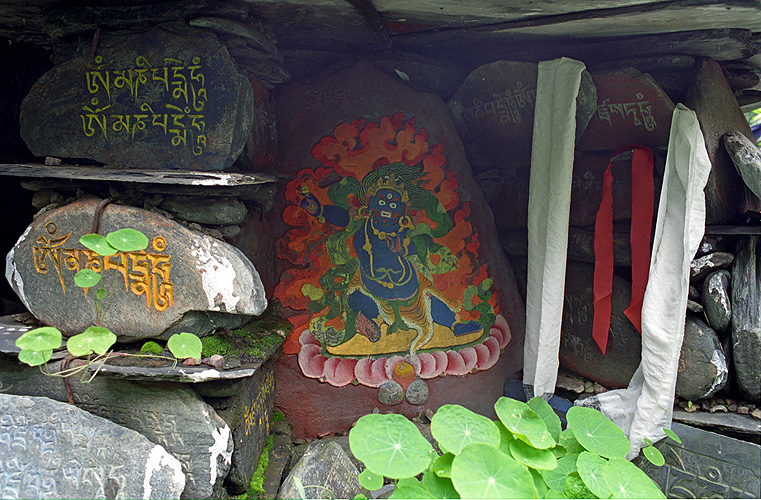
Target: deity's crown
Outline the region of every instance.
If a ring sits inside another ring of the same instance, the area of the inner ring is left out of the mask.
[[[390,173],[381,177],[372,185],[368,191],[368,196],[374,196],[381,189],[385,188],[393,190],[401,194],[402,202],[406,203],[409,202],[409,196],[407,190],[405,189],[404,182],[397,181],[395,173]]]

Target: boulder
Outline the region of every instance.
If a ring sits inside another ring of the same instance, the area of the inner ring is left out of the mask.
[[[726,252],[714,252],[692,260],[690,264],[690,281],[700,281],[715,271],[729,267],[732,263],[734,258],[733,254]]]
[[[111,165],[138,168],[220,171],[229,167],[241,153],[250,133],[253,117],[253,91],[247,79],[239,73],[227,50],[211,32],[177,23],[158,26],[144,33],[120,33],[104,32],[100,37],[94,57],[79,55],[57,65],[37,81],[21,104],[20,123],[22,136],[33,155],[63,158],[87,158]]]
[[[335,441],[315,441],[309,445],[303,456],[290,472],[281,485],[277,498],[282,499],[302,498],[295,479],[299,479],[307,498],[353,498],[361,494],[366,496],[370,493],[360,485],[358,478],[359,472],[342,448]]]
[[[597,104],[596,111],[577,144],[578,150],[614,150],[634,144],[644,145],[652,149],[665,148],[668,144],[672,113],[675,105],[650,75],[633,69],[590,72],[597,91]]]
[[[70,405],[44,398],[0,394],[0,414],[2,422],[2,457],[3,467],[2,496],[6,498],[135,498],[178,499],[185,485],[185,480],[180,463],[161,446],[153,443],[138,433]]]
[[[761,152],[756,144],[741,132],[737,130],[731,130],[722,137],[723,144],[729,154],[736,169],[742,178],[745,184],[756,197],[761,197]]]
[[[725,251],[727,250],[727,244],[723,235],[705,235],[701,241],[695,256],[700,257],[711,253]]]
[[[234,225],[243,222],[246,216],[247,210],[244,204],[238,198],[228,197],[170,196],[166,196],[158,207],[185,221],[209,225]]]
[[[711,397],[726,384],[728,376],[727,362],[719,339],[715,331],[695,316],[688,314],[685,326],[684,339],[681,349],[678,367],[676,386],[676,394],[687,400],[694,401]]]
[[[641,359],[641,335],[623,312],[629,305],[631,294],[631,283],[615,274],[612,283],[611,320],[607,348],[604,356],[592,337],[592,331],[594,315],[593,298],[594,265],[569,262],[567,266],[565,291],[559,355],[561,365],[566,368],[606,387],[622,388],[627,386]]]
[[[755,402],[761,402],[761,335],[761,250],[758,236],[749,236],[738,239],[736,246],[736,257],[732,270],[732,351],[737,384],[744,396]]]
[[[51,211],[34,221],[20,238],[6,259],[6,278],[29,310],[43,323],[57,327],[68,337],[81,332],[95,321],[93,290],[78,288],[73,278],[79,270],[87,268],[103,272],[102,284],[107,289],[114,283],[113,299],[100,325],[112,330],[122,342],[155,337],[166,337],[184,330],[203,337],[218,327],[234,328],[264,311],[267,303],[257,270],[239,250],[221,241],[195,233],[155,213],[132,207],[112,204],[105,207],[100,218],[100,234],[128,227],[142,231],[149,239],[148,249],[140,252],[121,253],[103,258],[79,244],[79,238],[90,231],[98,200],[89,197]]]
[[[77,376],[69,378],[74,404],[80,409],[141,434],[179,460],[185,477],[182,498],[218,498],[231,465],[233,442],[230,426],[187,385],[167,382],[151,383],[109,379],[101,375],[95,377],[91,383],[82,383]],[[4,360],[0,365],[0,381],[13,394],[25,396],[40,396],[63,402],[68,401],[63,379],[44,375],[38,369]],[[60,361],[47,365],[53,374],[60,371]]]
[[[759,211],[759,200],[745,186],[722,142],[722,136],[729,131],[738,130],[749,139],[753,137],[748,123],[724,75],[722,68],[716,61],[705,59],[688,89],[684,104],[695,112],[700,123],[712,168],[705,188],[706,202],[706,224],[722,224],[730,222],[738,216],[748,210]]]
[[[708,321],[711,327],[720,334],[726,333],[731,323],[730,281],[731,276],[728,270],[720,270],[709,275],[703,283],[702,294],[702,304],[705,310]]]
[[[447,104],[465,146],[469,161],[477,171],[496,166],[503,166],[530,161],[533,129],[534,108],[537,88],[537,65],[533,63],[506,61],[497,61],[480,67],[470,74]],[[597,94],[593,80],[584,70],[577,100],[577,139],[596,110]]]

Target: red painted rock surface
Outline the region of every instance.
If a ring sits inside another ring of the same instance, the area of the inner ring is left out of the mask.
[[[394,406],[386,406],[379,402],[377,388],[351,384],[341,387],[336,387],[302,375],[296,356],[281,356],[276,365],[276,382],[275,407],[281,410],[293,425],[293,434],[296,439],[309,439],[319,436],[348,431],[356,420],[363,415],[371,413],[377,408],[384,413],[393,411],[414,418],[427,409],[435,410],[445,404],[460,404],[480,414],[496,419],[493,406],[497,399],[503,395],[503,386],[507,373],[513,373],[513,367],[508,356],[503,355],[492,369],[463,376],[436,377],[427,381],[431,396],[424,405],[412,405],[406,401]]]
[[[674,104],[653,79],[647,74],[643,74],[633,69],[601,72],[592,72],[592,78],[597,89],[597,110],[577,144],[578,150],[615,150],[628,145],[637,144],[655,148],[667,146]]]
[[[529,165],[516,165],[490,171],[479,176],[478,179],[495,214],[495,223],[499,229],[509,229],[527,226],[528,214],[528,193],[530,170]],[[609,162],[611,153],[578,152],[574,160],[570,212],[570,226],[584,226],[593,225],[602,199],[603,174]],[[631,218],[631,153],[627,152],[615,157],[611,170],[613,175],[613,220],[626,220]],[[660,176],[656,170],[656,209],[660,190]]]
[[[712,166],[705,190],[706,198],[706,224],[719,224],[729,222],[747,210],[759,210],[759,200],[745,186],[721,140],[723,135],[732,130],[737,130],[751,140],[753,136],[750,127],[737,102],[719,64],[715,61],[706,58],[687,92],[685,104],[696,113],[704,136],[706,147]]]
[[[491,370],[505,347],[503,371],[498,375],[500,392],[504,378],[521,370],[524,309],[509,262],[500,247],[492,214],[473,178],[460,141],[444,103],[436,95],[417,92],[368,63],[361,62],[309,81],[291,84],[278,95],[279,119],[285,159],[281,172],[293,180],[284,187],[268,217],[278,240],[279,263],[284,267],[275,295],[284,305],[295,330],[284,346],[285,353],[296,354],[299,369],[284,386],[303,384],[308,377],[329,382],[325,390],[346,390],[355,380],[372,394],[377,406],[378,388],[393,379],[394,369],[404,360],[424,382],[433,384],[438,374],[455,378],[472,391],[490,390],[472,381],[470,371]],[[446,394],[438,394],[431,386],[431,398],[447,398]],[[337,396],[323,398],[326,407]]]

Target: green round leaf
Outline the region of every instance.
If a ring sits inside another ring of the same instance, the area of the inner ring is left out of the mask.
[[[562,430],[561,421],[559,417],[548,403],[547,401],[540,397],[533,397],[527,404],[544,422],[548,430],[555,441],[557,441]]]
[[[500,432],[500,440],[499,449],[504,453],[509,456],[511,455],[510,450],[510,444],[517,439],[515,437],[504,425],[501,421],[495,421],[495,424],[498,428]]]
[[[83,333],[70,337],[67,342],[67,349],[74,357],[87,356],[94,352],[98,354],[105,354],[108,350],[116,341],[117,337],[108,329],[104,327],[88,327]]]
[[[352,453],[376,474],[395,479],[411,477],[423,472],[430,464],[432,456],[432,446],[420,433],[416,426],[402,415],[394,414],[370,414],[360,418],[349,433],[349,442]]]
[[[37,366],[47,362],[52,356],[53,349],[49,349],[45,350],[38,351],[34,350],[21,350],[18,357],[19,361],[23,362],[31,366]]]
[[[567,428],[562,431],[560,435],[558,444],[567,450],[567,454],[577,454],[584,450],[583,449],[576,439],[571,429]]]
[[[485,444],[497,448],[500,442],[500,435],[499,430],[489,418],[475,413],[459,405],[446,404],[440,407],[431,419],[431,433],[438,443],[442,451],[450,452],[456,455],[467,445],[477,443]]]
[[[665,459],[661,452],[656,448],[651,445],[642,449],[642,452],[647,459],[653,464],[659,467],[665,465]]]
[[[567,476],[564,491],[565,495],[569,498],[574,498],[578,499],[595,497],[594,496],[591,491],[586,486],[582,479],[580,477],[577,471],[573,471]]]
[[[36,351],[42,351],[58,349],[61,345],[62,341],[62,334],[57,328],[51,327],[42,327],[30,330],[21,335],[15,342],[16,346],[23,350]]]
[[[96,298],[99,300],[103,300],[107,295],[108,291],[102,288],[98,288],[100,289],[96,290]]]
[[[591,408],[574,406],[567,413],[568,428],[572,430],[576,439],[586,450],[607,458],[624,458],[629,451],[631,445],[621,429],[609,420],[599,411]]]
[[[494,447],[483,444],[472,444],[464,448],[453,460],[451,478],[455,488],[462,498],[536,498],[537,493],[532,476],[524,466]]]
[[[102,256],[108,256],[116,254],[118,250],[111,245],[104,236],[97,234],[90,233],[82,236],[79,241],[87,248]]]
[[[553,452],[548,449],[541,450],[535,448],[521,440],[514,440],[510,445],[510,452],[513,458],[519,462],[529,467],[540,470],[551,470],[557,467],[557,460]]]
[[[605,480],[614,497],[617,498],[645,498],[650,499],[666,497],[647,474],[630,462],[624,459],[618,458],[611,458],[603,468],[602,472]]]
[[[577,454],[571,454],[558,459],[556,468],[548,471],[541,471],[543,477],[547,485],[551,490],[564,491],[567,475],[576,470],[576,463],[578,456]]]
[[[433,471],[437,476],[442,477],[451,478],[451,467],[454,456],[452,453],[445,453],[434,460],[431,466]]]
[[[663,430],[666,435],[673,440],[679,444],[682,444],[682,441],[674,431],[670,429],[664,428]]]
[[[76,285],[81,288],[89,288],[98,284],[101,279],[101,275],[91,269],[83,269],[76,273],[74,280]]]
[[[556,444],[545,423],[527,404],[510,398],[501,397],[495,405],[495,410],[500,420],[505,426],[509,430],[518,438],[538,449],[548,449],[552,447]]]
[[[127,228],[108,233],[106,237],[107,242],[114,248],[123,252],[129,252],[145,250],[147,248],[149,241],[147,237],[140,231],[130,228]]]
[[[433,499],[437,498],[432,494],[418,481],[413,478],[413,481],[403,484],[400,480],[400,482],[389,498],[392,500],[399,499]]]
[[[192,358],[197,359],[201,358],[202,348],[202,342],[197,336],[191,333],[184,332],[179,334],[175,334],[171,336],[167,343],[167,347],[174,356],[179,359]]]
[[[434,498],[443,499],[459,499],[460,497],[454,487],[450,478],[437,476],[433,471],[429,470],[423,474],[422,483],[425,488]]]
[[[587,451],[584,451],[579,454],[576,464],[579,475],[591,492],[599,498],[609,498],[611,493],[602,474],[603,467],[607,464],[607,460]]]
[[[528,469],[531,474],[534,481],[534,484],[537,490],[538,494],[538,498],[544,498],[548,491],[548,487],[541,474],[538,470],[532,469],[530,468]]]
[[[370,469],[366,468],[358,475],[359,483],[366,489],[371,491],[379,489],[383,486],[384,480],[383,476],[375,474]]]

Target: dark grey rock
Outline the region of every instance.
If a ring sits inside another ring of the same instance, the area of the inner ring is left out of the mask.
[[[668,498],[761,498],[761,446],[697,428],[693,426],[673,422],[670,428],[681,438],[682,446],[668,438],[655,444],[667,460],[665,465],[660,467],[654,465],[640,456],[634,462],[652,478]],[[733,415],[716,415],[706,414],[719,419],[726,419]],[[699,416],[705,414],[699,412],[687,415]],[[684,411],[674,413],[686,414]]]
[[[703,312],[704,311],[704,307],[699,303],[691,300],[688,300],[687,305],[687,310],[699,314]]]
[[[185,478],[183,498],[216,498],[223,486],[223,481],[231,467],[231,455],[233,451],[233,441],[230,428],[223,419],[188,386],[174,383],[139,383],[96,376],[91,383],[82,383],[77,375],[69,378],[75,405],[81,409],[142,434],[150,441],[161,446],[180,461]],[[43,396],[63,402],[68,401],[62,378],[46,376],[37,369],[4,360],[0,365],[0,384],[13,394],[29,396]],[[60,361],[47,365],[52,373],[60,372]]]
[[[718,333],[726,333],[731,323],[731,304],[729,295],[731,274],[726,270],[720,270],[709,275],[704,281],[702,291],[702,303],[706,313],[707,318],[711,327]]]
[[[594,316],[593,301],[593,287],[594,265],[569,262],[567,269],[559,357],[562,366],[606,387],[626,388],[641,359],[641,335],[624,314],[624,310],[629,306],[631,292],[631,283],[614,274],[612,285],[612,310],[609,336],[606,352],[604,356],[591,336]]]
[[[404,401],[405,393],[401,385],[394,380],[390,380],[379,387],[378,396],[379,402],[385,405],[392,406],[400,404]]]
[[[387,71],[392,72],[413,88],[420,91],[436,93],[446,100],[456,92],[460,85],[467,76],[467,71],[462,66],[429,59],[415,54],[405,54],[404,59],[382,59],[374,60],[375,64]]]
[[[71,58],[53,68],[38,80],[22,103],[20,120],[21,134],[30,150],[37,156],[53,156],[61,158],[87,158],[112,165],[141,168],[219,171],[232,165],[244,148],[253,122],[253,91],[247,79],[239,73],[225,48],[211,32],[175,23],[162,25],[144,33],[114,34],[105,31],[100,38],[94,61],[84,55]]]
[[[138,433],[70,405],[44,398],[0,394],[0,419],[2,423],[3,449],[2,496],[8,498],[178,498],[186,485],[180,462],[161,446],[153,443]]]
[[[598,101],[597,94],[597,90],[591,75],[588,71],[583,70],[581,76],[581,80],[579,88],[579,92],[576,99],[576,115],[575,119],[576,123],[575,137],[577,142],[586,129],[587,126],[597,110]]]
[[[732,348],[737,384],[743,394],[752,401],[761,402],[761,331],[761,250],[759,243],[760,236],[748,236],[738,239],[736,249],[736,257],[732,272]]]
[[[425,381],[418,377],[417,379],[410,384],[405,393],[405,398],[410,404],[417,405],[422,405],[426,403],[430,396],[429,388]]]
[[[265,32],[264,26],[248,23],[244,23],[225,18],[217,17],[198,17],[189,21],[190,26],[210,29],[220,34],[231,35],[244,38],[250,45],[271,55],[277,54],[277,48],[271,36]]]
[[[298,463],[294,466],[281,486],[277,498],[286,499],[301,498],[294,478],[299,478],[308,498],[353,498],[359,494],[368,495],[367,491],[359,484],[358,479],[359,472],[339,445],[331,441],[318,441],[310,444]]]
[[[726,243],[722,235],[705,235],[700,244],[696,253],[696,257],[701,257],[708,254],[721,251],[726,251]]]
[[[269,453],[269,460],[264,479],[263,488],[265,492],[264,498],[277,498],[277,493],[281,485],[284,473],[289,461],[291,452],[290,439],[287,443],[283,442],[276,442],[278,437],[284,436],[277,436],[273,442],[273,446]]]
[[[159,207],[186,221],[212,225],[235,225],[244,221],[247,211],[245,206],[238,198],[216,198],[185,196],[167,196]]]
[[[690,281],[699,281],[703,279],[713,272],[722,269],[729,267],[735,257],[730,253],[724,252],[716,252],[694,259],[690,265]]]
[[[701,300],[701,292],[696,286],[692,285],[689,286],[688,295],[688,299],[693,301],[697,301]]]
[[[726,361],[721,344],[715,332],[701,320],[689,315],[686,320],[684,336],[680,354],[676,384],[676,394],[687,400],[695,401],[710,397],[724,387],[727,380],[728,370]]]
[[[734,164],[745,184],[757,197],[761,197],[761,151],[755,143],[739,131],[735,130],[731,130],[722,137],[722,141]]]
[[[232,458],[232,465],[225,481],[228,491],[233,495],[243,493],[247,489],[258,464],[260,456],[267,442],[274,403],[275,385],[275,369],[274,360],[261,366],[252,376],[242,380],[237,394],[224,398],[208,398],[219,414],[230,426],[234,443]]]
[[[75,272],[84,268],[103,269],[104,288],[116,281],[113,299],[100,325],[111,329],[122,342],[161,336],[185,330],[203,336],[225,323],[238,326],[267,307],[262,283],[254,266],[239,250],[224,242],[194,233],[160,215],[137,208],[111,204],[104,209],[100,223],[101,235],[127,226],[141,231],[150,239],[146,252],[120,253],[104,259],[85,249],[78,241],[80,236],[90,231],[98,199],[83,199],[50,212],[33,222],[8,255],[6,262],[6,277],[27,308],[43,323],[57,327],[67,336],[81,332],[95,321],[92,289],[87,296],[74,282]]]

